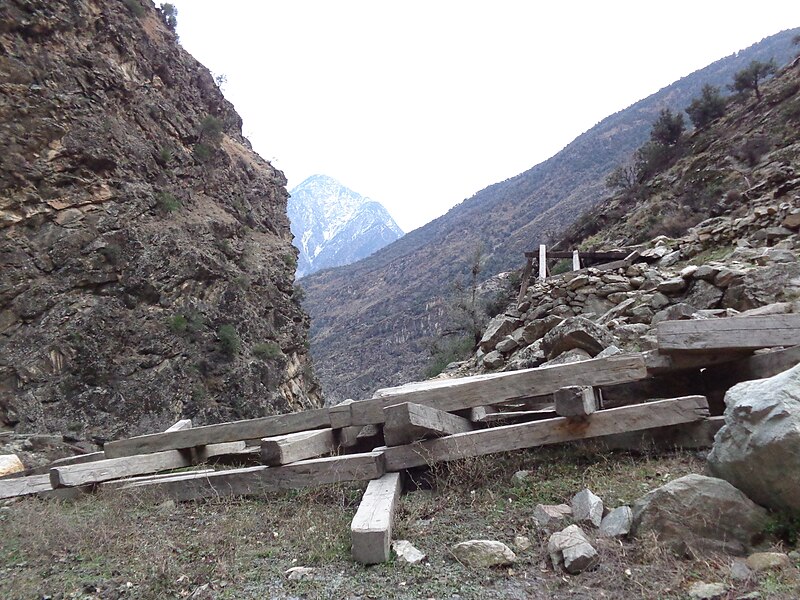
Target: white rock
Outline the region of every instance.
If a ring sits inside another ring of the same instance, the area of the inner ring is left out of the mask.
[[[627,535],[630,531],[633,520],[633,516],[631,508],[627,506],[621,506],[608,513],[602,520],[599,529],[599,535],[607,537],[619,537]]]
[[[603,503],[601,499],[588,489],[584,489],[572,498],[571,506],[574,519],[579,522],[590,522],[596,527],[600,526],[603,516]]]
[[[698,582],[689,587],[689,597],[696,600],[715,600],[722,597],[727,594],[727,587],[721,583],[710,583]]]
[[[397,540],[392,542],[392,549],[398,557],[398,562],[408,564],[416,564],[426,559],[426,555],[420,551],[407,540]]]
[[[568,572],[574,574],[598,565],[599,558],[597,553],[580,527],[576,525],[571,525],[561,531],[551,534],[548,543],[548,552],[555,569],[562,565]]]
[[[296,566],[297,567],[292,567],[286,570],[285,574],[290,581],[294,581],[306,579],[313,579],[314,575],[315,569],[310,567]]]
[[[0,455],[0,476],[12,474],[18,472],[24,471],[24,466],[23,464],[16,454],[10,454],[8,455]]]
[[[566,504],[556,505],[549,505],[537,504],[533,513],[533,518],[539,527],[548,527],[563,520],[567,516],[572,515],[572,508]]]
[[[514,539],[514,548],[519,552],[523,552],[529,549],[532,544],[529,537],[520,535],[516,535]]]
[[[512,564],[516,559],[516,556],[512,550],[502,542],[491,540],[469,540],[455,545],[451,548],[451,552],[458,561],[468,566],[477,567],[487,567]]]

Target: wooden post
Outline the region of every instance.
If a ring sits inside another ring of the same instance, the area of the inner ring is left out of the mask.
[[[389,473],[378,479],[370,481],[357,512],[351,524],[352,556],[355,561],[364,564],[374,564],[386,562],[390,559],[390,548],[392,525],[395,510],[401,491],[400,473]]]
[[[572,261],[572,270],[575,271],[580,270],[580,263],[579,252],[576,248],[576,250],[573,250]]]
[[[421,439],[471,431],[473,426],[469,420],[428,406],[411,403],[402,403],[384,408],[385,419],[384,432],[384,438],[386,446],[393,446],[405,444]]]
[[[517,304],[521,303],[524,299],[529,283],[529,281],[533,266],[533,257],[527,257],[527,261],[522,273],[521,280],[521,285],[519,294],[517,300]]]
[[[590,386],[568,386],[558,390],[553,394],[556,414],[563,417],[584,417],[593,413],[597,410],[598,404],[594,388]]]
[[[546,245],[542,244],[539,247],[539,280],[545,280],[547,276],[547,263],[546,265],[547,256]]]

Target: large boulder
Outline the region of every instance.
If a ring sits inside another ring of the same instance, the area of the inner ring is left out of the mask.
[[[800,473],[800,365],[770,378],[740,383],[729,390],[725,396],[725,424],[717,434],[708,461],[709,469],[713,474],[730,482],[759,504],[778,510],[800,511],[800,478],[786,475]]]
[[[693,473],[673,481],[650,492],[638,500],[633,507],[633,535],[639,537],[652,534],[658,538],[659,542],[677,554],[695,556],[708,551],[743,555],[760,539],[767,521],[767,512],[726,481]]]
[[[493,350],[500,341],[508,335],[515,331],[520,322],[518,318],[504,314],[500,314],[493,319],[489,324],[479,344],[482,349],[487,352]]]
[[[570,317],[549,331],[542,339],[542,349],[549,360],[569,350],[576,349],[583,349],[593,357],[615,342],[614,336],[604,327],[598,325],[584,317]]]

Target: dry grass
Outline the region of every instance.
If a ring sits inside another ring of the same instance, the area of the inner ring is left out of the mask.
[[[349,525],[364,487],[346,485],[255,498],[174,505],[151,496],[105,493],[68,503],[27,499],[0,510],[0,598],[55,598],[349,598],[504,598],[686,598],[687,587],[696,580],[728,582],[735,591],[731,599],[755,589],[765,598],[790,599],[800,596],[795,569],[744,583],[730,581],[728,559],[710,556],[698,561],[682,561],[663,551],[653,539],[629,541],[599,540],[596,545],[603,561],[596,570],[572,577],[553,571],[546,557],[547,535],[537,529],[530,515],[536,503],[566,502],[574,493],[587,486],[599,493],[610,506],[627,503],[667,480],[702,470],[703,462],[692,454],[678,453],[667,456],[640,456],[624,453],[597,453],[588,448],[547,448],[456,462],[412,473],[406,487],[417,488],[402,499],[393,538],[409,540],[429,555],[428,563],[413,567],[392,563],[367,568],[354,564],[349,558]],[[527,535],[534,545],[522,553],[512,569],[468,569],[454,560],[448,550],[453,543],[467,539],[489,538],[511,543],[516,535]],[[314,580],[287,581],[284,570],[297,565],[316,567]],[[516,484],[512,475],[522,469],[531,471],[530,478]]]

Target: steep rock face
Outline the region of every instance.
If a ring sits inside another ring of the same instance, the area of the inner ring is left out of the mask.
[[[0,162],[0,426],[108,437],[154,431],[182,416],[205,422],[310,408],[321,401],[305,347],[308,320],[291,295],[295,257],[287,216],[284,176],[253,152],[241,133],[241,120],[216,87],[209,72],[182,49],[152,3],[91,0],[9,1],[0,6],[0,136],[4,150]]]
[[[342,185],[337,181],[325,175],[316,175],[307,179],[290,192],[288,211],[295,244],[299,251],[297,274],[299,278],[323,269],[350,264],[368,256],[401,237],[403,232],[385,208],[379,203],[364,197]]]

